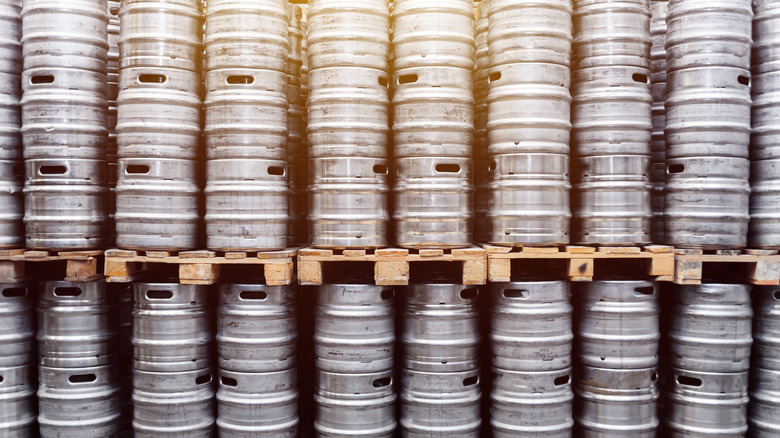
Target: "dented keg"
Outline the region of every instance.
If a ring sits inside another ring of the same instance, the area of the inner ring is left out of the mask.
[[[450,157],[416,157],[395,159],[396,176],[394,201],[395,209],[393,217],[395,227],[395,241],[399,246],[407,248],[417,248],[430,247],[435,248],[466,247],[472,242],[473,196],[471,159]]]
[[[36,363],[35,347],[36,324],[35,320],[34,303],[35,292],[32,284],[28,282],[0,284],[0,369],[23,366]]]
[[[481,398],[479,370],[444,372],[425,372],[403,369],[401,373],[401,389],[399,393],[401,408],[399,423],[405,437],[428,437],[443,433],[458,437],[479,437],[481,424],[480,407]]]
[[[134,413],[133,426],[134,436],[138,438],[177,437],[210,438],[214,435],[215,413],[214,391],[211,368],[194,370],[169,372],[152,372],[133,369],[133,393]]]
[[[220,437],[244,437],[248,436],[265,437],[294,438],[298,436],[298,398],[296,369],[266,373],[242,373],[220,369],[219,389],[216,394],[218,405],[218,416],[216,422]]]
[[[123,248],[178,250],[195,249],[198,245],[198,225],[200,217],[198,209],[198,200],[200,192],[194,162],[186,159],[151,158],[120,158],[119,163],[119,180],[117,186],[117,210],[116,215],[117,245]]]
[[[571,216],[569,208],[569,191],[571,187],[568,179],[569,159],[567,154],[539,153],[494,155],[490,163],[491,195],[488,214],[488,218],[491,223],[490,243],[502,245],[515,245],[519,244],[535,246],[555,245],[569,242],[569,224]]]
[[[95,367],[63,368],[39,367],[39,388],[38,393],[39,409],[38,422],[40,426],[40,437],[45,438],[99,438],[117,436],[120,432],[121,407],[120,398],[120,388],[117,382],[117,371],[114,365],[103,365]]]
[[[133,335],[131,341],[134,347],[134,370],[152,373],[176,373],[207,369],[211,364],[212,341],[213,337],[212,330],[211,313],[209,309],[209,290],[208,286],[186,285],[171,283],[135,283],[133,295],[134,306],[133,315]]]
[[[286,162],[279,160],[246,159],[221,159],[208,161],[206,165],[206,187],[204,191],[206,199],[206,224],[207,248],[220,251],[242,251],[281,250],[287,246],[288,206],[288,187]]]
[[[297,335],[294,310],[295,288],[291,286],[270,286],[262,284],[224,284],[220,286],[216,338],[220,372],[228,370],[243,373],[262,373],[282,371],[294,368],[296,361],[295,356]]]
[[[387,229],[389,225],[389,215],[387,201],[388,183],[388,171],[387,160],[367,158],[334,158],[311,159],[309,195],[310,212],[308,217],[311,243],[314,247],[337,248],[373,248],[387,246]]]
[[[20,366],[0,367],[0,433],[6,438],[25,438],[36,436],[38,431],[37,418],[38,407],[36,397],[36,367],[34,361]]]
[[[104,366],[114,364],[118,357],[117,343],[118,329],[117,321],[118,311],[116,297],[108,291],[105,281],[96,281],[85,283],[58,281],[47,281],[40,284],[40,301],[38,309],[38,330],[37,335],[40,366],[66,369]]]

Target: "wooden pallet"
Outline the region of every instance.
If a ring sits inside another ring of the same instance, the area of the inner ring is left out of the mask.
[[[280,251],[258,252],[237,252],[217,253],[213,251],[190,251],[175,253],[164,251],[134,251],[113,249],[106,251],[105,266],[105,274],[108,282],[123,283],[131,282],[140,278],[141,268],[156,264],[178,264],[179,280],[181,284],[211,285],[219,281],[222,265],[262,265],[266,284],[277,286],[291,284],[295,279],[294,261],[299,250],[289,249]]]
[[[98,259],[103,255],[102,251],[54,251],[17,249],[19,250],[0,250],[0,282],[7,283],[13,283],[27,279],[26,263],[65,262],[65,271],[63,277],[64,281],[77,282],[89,282],[104,278],[98,270]]]
[[[659,281],[673,281],[675,269],[673,248],[665,246],[627,247],[601,247],[597,248],[578,246],[552,247],[506,247],[490,245],[482,245],[488,253],[488,280],[492,282],[508,282],[512,279],[512,260],[564,260],[567,265],[567,275],[570,281],[581,282],[588,282],[593,281],[595,260],[602,259],[625,260],[637,259],[648,261],[647,274]]]
[[[374,262],[374,277],[376,285],[408,285],[410,278],[410,262],[429,262],[433,261],[462,262],[462,280],[464,285],[481,285],[486,283],[487,271],[487,263],[486,250],[473,246],[468,248],[458,249],[433,249],[413,250],[392,248],[388,249],[364,250],[335,250],[308,248],[299,251],[298,260],[298,280],[300,285],[319,285],[323,283],[323,262]]]
[[[776,250],[720,250],[708,251],[693,249],[676,249],[675,254],[675,274],[674,283],[684,285],[697,285],[702,283],[704,263],[737,263],[746,264],[747,275],[746,282],[756,285],[780,285],[780,256]]]

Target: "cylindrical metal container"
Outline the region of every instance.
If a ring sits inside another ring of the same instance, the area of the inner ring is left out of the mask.
[[[65,3],[54,0],[24,0],[22,12],[22,42],[25,70],[40,67],[50,67],[72,69],[76,71],[89,71],[102,73],[105,80],[108,45],[107,35],[108,19],[108,12],[105,0],[76,0]]]
[[[202,0],[180,0],[172,1],[150,0],[131,0],[122,2],[122,7],[119,14],[122,23],[120,33],[119,45],[122,55],[120,66],[123,69],[130,67],[146,67],[169,68],[199,72],[202,68],[203,42],[202,35],[203,29]]]
[[[22,71],[22,50],[21,46],[22,28],[21,11],[23,3],[19,0],[4,2],[0,8],[0,40],[0,71],[3,84],[13,79],[4,75],[16,76],[16,83]],[[12,133],[5,130],[9,127],[4,126],[0,136],[3,139],[0,142],[0,153],[5,152],[4,150],[9,144],[5,142],[11,139],[5,136]]]
[[[609,66],[622,66],[649,67],[649,59],[651,44],[649,29],[651,16],[648,0],[622,0],[618,1],[602,0],[574,0],[573,34],[574,69]]]
[[[0,160],[0,248],[15,248],[24,246],[24,225],[23,221],[24,213],[23,181],[24,177],[24,163],[20,160]]]
[[[487,130],[488,114],[487,93],[488,95],[490,58],[488,43],[488,22],[489,2],[481,1],[477,9],[478,17],[475,34],[476,46],[476,57],[474,74],[475,120],[474,118],[475,138],[473,150],[474,183],[475,187],[473,241],[483,243],[488,242],[489,230],[489,222],[487,218],[489,200],[488,179],[488,137]]]
[[[613,390],[590,386],[579,386],[576,390],[576,400],[575,419],[580,436],[619,437],[656,438],[659,422],[655,406],[660,394],[654,381],[651,386],[639,389]]]
[[[311,244],[316,247],[337,248],[374,248],[388,245],[387,230],[389,224],[389,213],[387,203],[388,179],[388,169],[387,160],[368,158],[321,158],[311,160],[309,195],[310,211],[308,215]]]
[[[774,249],[780,247],[780,207],[778,203],[780,199],[780,159],[766,159],[768,160],[752,161],[751,166],[751,192],[750,205],[749,246],[756,248]]]
[[[60,281],[48,281],[41,283],[39,288],[40,300],[38,311],[38,331],[37,335],[40,365],[46,367],[68,369],[113,365],[118,358],[117,341],[118,329],[116,297],[107,288],[104,280],[85,283],[79,283]]]
[[[666,389],[663,404],[663,429],[660,435],[671,438],[708,437],[729,438],[746,436],[748,429],[747,421],[748,393],[748,373],[712,373],[687,371],[672,368],[666,377]]]
[[[266,373],[244,373],[222,370],[221,368],[219,386],[216,396],[218,407],[218,416],[216,421],[220,437],[265,437],[294,438],[298,436],[298,398],[296,369]]]
[[[386,69],[357,67],[324,67],[312,69],[309,76],[310,92],[308,103],[308,123],[307,128],[310,158],[339,157],[361,157],[388,158],[390,100],[388,95],[389,77]],[[313,52],[309,59],[314,60]],[[311,35],[308,42],[312,44]]]
[[[287,77],[284,71],[263,70],[254,68],[235,68],[211,71],[206,74],[207,95],[204,103],[205,113],[205,142],[209,159],[243,158],[285,160],[287,156],[288,101],[286,97]]]
[[[491,427],[494,438],[510,438],[519,436],[565,438],[571,437],[573,427],[572,408],[573,394],[571,388],[571,369],[539,372],[518,372],[506,371],[495,368],[491,398]]]
[[[294,368],[297,335],[294,310],[295,286],[269,286],[262,284],[221,284],[219,292],[219,306],[217,312],[217,325],[216,338],[220,372],[229,371],[243,373],[264,373],[281,371]]]
[[[36,436],[38,430],[37,419],[36,380],[35,363],[31,362],[20,366],[0,367],[0,432],[4,437],[13,438],[25,438]]]
[[[516,63],[535,63],[554,64],[569,67],[571,58],[572,32],[572,2],[568,0],[544,0],[532,2],[519,2],[512,0],[491,0],[489,11],[489,42],[491,62],[492,66]]]
[[[478,369],[480,361],[479,349],[480,339],[478,324],[477,300],[479,296],[479,290],[474,287],[455,284],[437,283],[420,283],[406,286],[406,300],[403,316],[403,332],[401,341],[403,346],[402,367],[414,371],[436,373],[465,372]]]
[[[666,114],[665,134],[668,158],[695,157],[727,157],[748,158],[748,146],[750,142],[751,120],[750,71],[746,68],[716,67],[699,67],[674,71],[670,70],[667,77],[668,94],[665,102]]]
[[[39,387],[38,391],[39,411],[38,420],[41,438],[98,438],[118,436],[120,432],[121,406],[120,399],[120,388],[117,382],[116,368],[113,364],[94,367],[66,368],[52,368],[44,366],[39,367]]]
[[[750,353],[752,341],[751,326],[753,315],[750,297],[751,286],[738,284],[705,284],[697,286],[679,286],[674,289],[674,301],[670,309],[670,315],[668,341],[669,354],[667,360],[671,367],[701,373],[747,373],[750,366]]]
[[[780,372],[776,369],[768,369],[753,367],[750,372],[750,401],[748,415],[748,426],[752,436],[758,438],[770,438],[780,435],[780,389]]]
[[[572,307],[570,303],[570,283],[562,281],[525,281],[521,282],[498,283],[491,285],[492,299],[491,327],[490,332],[493,368],[502,370],[532,373],[564,370],[571,367],[571,357],[573,337],[572,330]]]
[[[651,180],[654,184],[652,199],[653,218],[652,225],[652,242],[661,244],[665,242],[664,227],[664,187],[666,179],[665,165],[666,153],[666,146],[664,132],[666,121],[666,115],[665,104],[667,92],[667,68],[665,44],[667,27],[666,20],[668,5],[668,1],[651,2],[651,20],[650,27],[652,43],[651,52],[651,93],[653,98],[651,146],[652,160]]]
[[[572,183],[574,190],[572,205],[574,219],[572,229],[574,243],[593,245],[642,245],[651,243],[651,221],[652,217],[651,202],[652,186],[650,182],[650,155],[620,155],[616,153],[597,156],[580,157],[578,161],[577,172]]]
[[[201,78],[200,73],[168,68],[149,67],[125,68],[120,71],[120,91],[117,99],[118,109],[117,137],[119,158],[154,157],[160,158],[197,159],[201,137]],[[157,115],[154,119],[149,120],[149,113]]]
[[[424,372],[401,369],[401,388],[399,396],[401,401],[400,426],[404,437],[428,437],[440,434],[456,437],[479,437],[481,424],[480,410],[481,396],[479,374],[479,369],[455,372]]]
[[[715,66],[745,68],[750,67],[752,24],[753,13],[750,0],[669,0],[667,23],[668,27],[666,47],[668,52],[669,72],[686,68]]]
[[[205,50],[206,58],[205,67],[207,71],[235,68],[259,69],[286,72],[289,46],[288,39],[288,21],[285,0],[254,0],[250,1],[230,0],[208,0],[206,10]]]
[[[197,184],[197,174],[194,161],[166,158],[119,158],[119,181],[117,185],[117,208],[116,217],[117,245],[123,248],[178,250],[195,249],[198,244],[198,223],[199,219],[198,200],[200,191]]]
[[[502,245],[550,246],[569,242],[569,224],[571,216],[569,205],[569,191],[571,187],[568,179],[569,159],[567,154],[543,153],[493,155],[489,167],[491,183],[489,187],[491,191],[488,216],[491,226],[490,243]]]
[[[754,341],[751,357],[750,384],[750,401],[748,422],[752,434],[758,438],[770,437],[780,434],[780,291],[774,285],[765,287],[754,287],[752,298],[754,307],[753,332]]]
[[[288,222],[288,182],[286,162],[279,160],[245,159],[220,159],[208,161],[206,165],[206,187],[204,191],[206,199],[206,213],[205,218],[207,242],[207,248],[219,251],[250,251],[281,250],[287,246]]]
[[[34,305],[34,289],[32,284],[28,282],[0,284],[0,369],[23,366],[36,363],[35,348],[35,337],[36,331]]]
[[[362,374],[343,374],[317,371],[316,375],[314,400],[315,404],[315,422],[314,427],[318,436],[334,438],[347,436],[373,438],[393,438],[397,427],[395,406],[396,396],[393,389],[393,373],[391,369],[385,371]]]
[[[667,243],[678,247],[711,249],[740,248],[746,246],[749,217],[750,188],[749,184],[750,162],[743,158],[727,158],[702,156],[693,158],[676,158],[667,160],[667,176],[665,200],[665,222]]]
[[[473,195],[471,158],[439,157],[415,157],[395,159],[396,176],[394,190],[394,200],[395,210],[393,216],[395,227],[395,241],[399,246],[407,248],[422,248],[426,247],[439,248],[464,247],[472,243]]]
[[[149,372],[135,369],[133,373],[133,396],[134,409],[133,430],[135,438],[176,437],[210,438],[214,436],[215,413],[214,392],[211,368],[165,373]]]
[[[213,333],[209,297],[209,288],[204,286],[169,283],[135,283],[133,294],[134,307],[133,314],[133,335],[131,340],[134,347],[134,370],[147,372],[176,373],[207,369],[212,363],[211,357]]]
[[[393,307],[394,291],[391,287],[356,284],[325,284],[319,288],[317,305],[315,309],[315,331],[314,335],[315,367],[321,372],[349,374],[379,373],[393,369],[395,334],[395,323]]]
[[[305,161],[307,154],[305,136],[306,138],[306,126],[304,121],[306,117],[306,103],[301,93],[301,74],[303,62],[303,54],[302,49],[304,38],[302,27],[303,10],[301,6],[287,3],[288,29],[287,35],[289,49],[287,57],[286,82],[287,108],[287,155],[289,163],[297,163]]]

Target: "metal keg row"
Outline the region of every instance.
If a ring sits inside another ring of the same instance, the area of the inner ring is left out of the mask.
[[[15,248],[24,246],[24,202],[22,189],[24,182],[24,167],[22,161],[21,113],[21,98],[22,50],[21,43],[22,29],[21,10],[22,4],[21,0],[14,0],[0,3],[0,248]]]
[[[224,284],[220,285],[216,337],[219,371],[218,390],[216,394],[218,413],[216,422],[220,437],[264,436],[269,437],[296,437],[298,433],[298,394],[296,360],[296,346],[297,336],[294,314],[295,286],[270,286],[252,283],[238,284]]]
[[[314,355],[315,379],[314,389],[315,417],[314,427],[319,437],[338,437],[393,438],[396,432],[396,397],[394,379],[394,350],[395,339],[394,292],[392,288],[371,285],[343,283],[339,284],[326,284],[319,287],[315,309]]]
[[[573,151],[575,158],[572,164],[573,206],[573,239],[575,243],[613,246],[651,244],[650,228],[651,224],[650,144],[652,127],[651,114],[652,99],[650,89],[650,9],[648,0],[574,0],[574,61],[572,95]]]
[[[571,126],[571,94],[569,90],[571,78],[572,6],[570,0],[546,0],[531,2],[519,2],[511,0],[490,0],[488,41],[490,60],[487,122],[490,190],[488,217],[491,227],[489,242],[500,246],[569,244],[569,224],[571,216],[569,204],[569,145]]]
[[[308,140],[310,173],[309,190],[309,209],[310,241],[313,246],[329,248],[374,248],[388,245],[389,229],[388,192],[389,90],[389,0],[312,0],[309,4],[307,45],[309,56]]]
[[[22,78],[22,134],[26,172],[25,203],[26,247],[40,249],[99,249],[104,247],[108,189],[106,172],[107,102],[108,10],[104,0],[77,0],[66,5],[61,2],[48,0],[24,0],[22,12],[22,47],[24,62]]]
[[[106,146],[107,177],[109,190],[109,194],[106,208],[108,220],[105,230],[106,234],[106,246],[111,247],[115,245],[116,237],[115,214],[116,210],[117,158],[117,135],[116,131],[117,119],[117,100],[119,89],[119,73],[120,53],[119,49],[120,27],[119,11],[121,6],[121,1],[107,0],[109,22],[108,27],[108,42],[109,46],[107,62],[107,122],[108,138]]]
[[[674,286],[668,288],[666,299],[670,302],[664,310],[668,315],[665,352],[665,369],[663,375],[663,396],[662,435],[669,438],[688,437],[692,433],[698,436],[745,436],[748,429],[747,419],[748,397],[748,374],[750,367],[752,338],[751,327],[753,312],[751,308],[751,286],[725,283],[694,286]]]
[[[473,160],[474,188],[474,210],[473,241],[479,243],[488,243],[490,225],[488,218],[489,199],[488,142],[487,124],[488,120],[488,100],[490,54],[488,45],[489,15],[490,0],[482,0],[477,7],[477,18],[475,32],[475,65],[473,80],[475,104],[474,117],[474,144],[472,156]]]
[[[204,132],[207,151],[206,175],[206,248],[219,251],[256,251],[284,249],[287,245],[288,207],[287,128],[288,106],[287,93],[288,27],[286,2],[282,0],[237,1],[233,0],[209,0],[206,7],[205,62],[206,95]]]
[[[118,364],[119,357],[117,346],[119,325],[116,299],[103,280],[86,283],[77,283],[61,281],[43,281],[39,286],[38,329],[37,335],[39,360],[38,419],[41,437],[77,438],[117,436],[121,429],[122,406]]]
[[[119,15],[122,22],[119,45],[121,53],[119,82],[117,134],[118,178],[116,193],[116,243],[120,248],[147,250],[154,249],[174,251],[192,249],[199,247],[199,208],[201,172],[197,163],[202,158],[201,139],[203,24],[201,0],[162,1],[158,0],[129,0],[122,3]]]
[[[571,437],[573,428],[572,357],[572,312],[570,283],[563,281],[529,281],[492,284],[491,297],[490,332],[493,374],[492,390],[490,399],[491,427],[494,438],[505,438],[521,436],[540,436],[562,438]]]
[[[286,93],[288,105],[287,120],[287,152],[289,193],[288,210],[288,246],[299,244],[308,245],[308,196],[307,192],[308,180],[308,154],[306,129],[307,123],[307,107],[308,89],[304,93],[304,66],[308,66],[308,55],[303,51],[306,44],[305,23],[302,6],[287,4],[288,22],[288,36],[289,50],[287,58],[287,78]],[[305,81],[308,87],[308,76]]]
[[[391,42],[393,57],[392,106],[393,157],[395,166],[394,211],[395,244],[408,248],[443,248],[468,246],[473,241],[472,224],[473,219],[472,146],[474,139],[474,101],[473,78],[475,61],[474,6],[472,0],[394,0],[391,14],[393,28]]]
[[[654,283],[649,281],[604,280],[580,285],[575,288],[576,335],[575,344],[576,379],[575,384],[576,399],[575,419],[580,436],[620,437],[625,436],[654,438],[659,424],[656,408],[659,392],[657,387],[660,332],[659,327],[659,294]]]
[[[0,284],[0,435],[10,438],[25,438],[36,435],[38,428],[36,420],[38,409],[36,397],[37,383],[37,369],[35,337],[36,331],[34,293],[33,284],[28,282]]]
[[[210,438],[214,433],[215,411],[212,353],[213,339],[213,326],[209,287],[171,283],[133,283],[133,325],[131,342],[134,350],[133,373],[133,398],[134,409],[133,428],[135,437],[142,438],[148,437],[181,436]]]
[[[407,285],[402,318],[403,332],[401,342],[403,349],[400,359],[401,390],[400,426],[404,437],[427,437],[447,431],[448,435],[455,437],[479,437],[481,425],[480,358],[477,303],[480,291],[473,287],[436,281]]]
[[[780,54],[780,4],[765,0],[753,1],[755,16],[753,23],[754,46],[752,60],[752,99],[751,178],[752,192],[750,210],[749,244],[753,247],[771,249],[780,249],[780,150],[777,146],[780,139]]]
[[[651,67],[650,81],[651,85],[652,104],[651,163],[650,178],[653,185],[653,190],[651,200],[652,211],[651,238],[652,242],[660,244],[665,242],[664,207],[665,203],[664,192],[666,177],[666,145],[664,133],[666,118],[665,102],[667,95],[667,69],[665,44],[667,28],[666,19],[668,8],[668,1],[653,1],[651,5],[651,17],[650,28],[652,44],[650,53]]]
[[[667,149],[667,178],[665,200],[665,227],[666,243],[677,247],[709,249],[738,249],[746,246],[749,220],[750,168],[748,148],[751,134],[750,56],[753,12],[750,0],[669,0],[667,21],[667,88],[665,133]]]

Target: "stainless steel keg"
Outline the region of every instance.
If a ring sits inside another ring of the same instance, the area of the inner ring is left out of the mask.
[[[36,435],[38,431],[37,417],[38,409],[36,395],[36,369],[34,361],[20,366],[0,366],[0,416],[0,433],[9,438],[25,438]]]
[[[406,369],[401,369],[401,389],[399,393],[401,408],[399,423],[403,435],[407,437],[428,437],[439,434],[444,434],[455,437],[479,437],[482,422],[480,408],[481,397],[479,373],[479,369],[445,372],[424,372]]]
[[[34,289],[32,284],[28,282],[6,283],[0,284],[0,368],[17,367],[36,363],[37,359],[35,355],[35,340],[36,328],[34,308]]]
[[[219,388],[216,394],[218,406],[218,416],[216,422],[220,437],[245,437],[249,435],[257,437],[276,437],[293,438],[298,436],[298,397],[296,373],[294,369],[274,372],[254,373],[244,373],[219,369]]]

